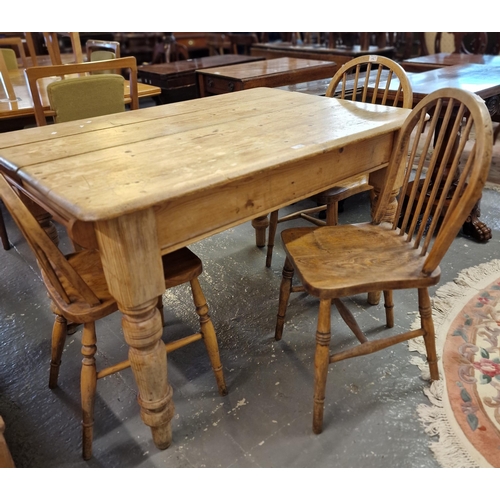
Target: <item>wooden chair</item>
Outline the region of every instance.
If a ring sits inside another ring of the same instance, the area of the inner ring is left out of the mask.
[[[256,33],[252,33],[248,34],[229,34],[229,39],[231,47],[231,52],[235,54],[239,54],[250,55],[252,44],[258,43],[258,39]]]
[[[155,42],[151,64],[169,63],[172,62],[189,59],[189,51],[186,45],[177,42],[173,34],[168,34],[163,36]]]
[[[436,53],[445,52],[479,54],[484,54],[486,51],[488,43],[488,36],[486,32],[450,32],[453,37],[453,50],[445,49],[442,45],[443,32],[437,32],[435,39],[435,49]]]
[[[28,65],[26,54],[24,47],[23,40],[19,37],[5,37],[0,39],[0,47],[4,48],[8,48],[14,50],[14,56],[16,60],[16,65],[11,68],[16,70],[18,66],[17,61],[18,56],[21,59],[22,65],[25,69]]]
[[[10,48],[0,48],[0,52],[1,52],[4,59],[6,68],[10,71],[13,70],[17,70],[18,68],[18,64],[16,54],[14,50]]]
[[[56,387],[67,330],[68,321],[78,324],[83,324],[82,347],[83,362],[81,372],[82,440],[82,454],[84,459],[91,459],[94,421],[94,404],[97,380],[129,367],[131,363],[127,360],[98,370],[96,364],[97,340],[95,322],[117,311],[117,304],[108,290],[98,250],[84,250],[64,256],[39,225],[21,199],[17,191],[9,184],[4,176],[0,174],[0,195],[18,226],[35,254],[45,286],[50,297],[55,318],[52,334],[52,349],[49,382],[50,389]],[[210,318],[207,304],[198,279],[202,271],[202,264],[199,258],[187,248],[183,248],[162,257],[166,290],[185,283],[190,283],[195,308],[200,320],[200,331],[166,343],[166,352],[168,353],[199,340],[204,341],[220,394],[225,395],[227,391],[219,355],[217,339],[213,324]],[[162,313],[161,297],[159,297],[159,306]]]
[[[348,99],[352,101],[379,103],[384,105],[411,108],[413,103],[413,96],[409,80],[403,68],[396,62],[383,56],[361,56],[344,64],[333,77],[326,91],[326,96],[341,99]],[[278,223],[292,220],[300,217],[316,225],[334,225],[338,224],[339,203],[351,196],[371,189],[367,174],[346,180],[341,184],[319,194],[312,198],[318,206],[278,218],[278,211],[273,212],[270,217],[266,263],[268,268],[271,264],[276,231]],[[326,210],[326,222],[310,214],[320,214]],[[394,91],[388,92],[392,84]],[[398,85],[394,86],[395,81]]]
[[[73,64],[26,68],[26,76],[33,101],[37,126],[47,125],[47,116],[51,116],[57,121],[66,121],[122,111],[125,109],[125,103],[129,101],[131,109],[139,109],[137,85],[137,65],[134,57],[128,57],[101,61]],[[124,100],[123,90],[124,80],[122,76],[116,75],[88,74],[106,71],[114,72],[124,70],[129,72],[130,100]],[[113,99],[103,98],[102,92],[106,92],[106,86],[103,82],[110,82],[114,80],[120,82],[122,93],[121,98],[116,92]],[[45,109],[47,100],[54,96],[58,90],[66,95],[63,99],[62,109]],[[47,87],[46,93],[37,83],[39,80],[50,77],[67,77],[73,75],[81,75],[77,78],[72,76],[61,81],[50,83]],[[68,118],[61,117],[63,112]],[[71,85],[71,90],[66,90]],[[97,99],[98,94],[102,97]]]
[[[61,56],[59,41],[59,37],[69,37],[71,42],[72,49],[74,57],[74,62],[79,63],[83,63],[83,55],[81,42],[78,32],[43,32],[43,35],[50,58],[53,65],[59,65],[63,64]]]
[[[115,59],[120,58],[120,43],[116,41],[90,40],[87,40],[85,47],[86,54],[88,62],[99,61],[111,59]]]
[[[333,226],[292,228],[284,230],[282,236],[286,255],[280,292],[275,338],[281,340],[290,292],[300,290],[320,299],[316,338],[313,426],[315,434],[322,431],[326,381],[329,364],[353,357],[371,353],[418,336],[424,336],[431,379],[439,379],[429,288],[439,282],[440,276],[440,262],[480,196],[486,180],[492,154],[492,123],[487,107],[482,99],[470,92],[456,88],[445,88],[430,94],[417,105],[405,122],[393,150],[388,168],[388,177],[374,212],[373,222]],[[394,325],[392,290],[417,289],[421,324],[418,329],[383,338],[368,340],[340,298],[384,289],[387,328]],[[361,344],[331,354],[330,350],[332,302]],[[400,203],[393,223],[381,223],[385,207],[398,178],[403,180],[401,192],[405,194],[413,176],[423,183],[414,182],[408,204]],[[294,272],[303,285],[291,287]],[[446,134],[450,126],[454,132],[454,137]],[[457,179],[460,162],[462,171]],[[441,179],[446,181],[441,191]],[[439,115],[444,123],[439,125]],[[427,133],[421,133],[427,125]],[[470,140],[471,150],[466,147]]]
[[[231,43],[228,34],[222,33],[208,33],[206,36],[206,41],[210,56],[217,55],[222,55],[231,52]]]

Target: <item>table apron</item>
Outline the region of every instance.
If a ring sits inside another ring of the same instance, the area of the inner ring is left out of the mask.
[[[155,208],[159,242],[162,253],[167,253],[181,247],[271,212],[277,209],[307,198],[333,186],[353,176],[375,171],[387,166],[395,134],[389,133],[362,142],[362,147],[358,144],[351,144],[345,147],[307,159],[303,159],[236,180],[221,187],[217,190],[211,189],[166,202]]]

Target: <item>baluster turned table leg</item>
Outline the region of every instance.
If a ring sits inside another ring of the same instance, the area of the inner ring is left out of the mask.
[[[155,445],[160,449],[164,449],[171,445],[171,421],[174,411],[172,396],[172,389],[167,380],[167,361],[164,344],[162,340],[162,319],[157,307],[158,298],[163,292],[165,287],[154,212],[151,208],[144,211],[127,215],[117,219],[96,222],[96,233],[106,278],[110,291],[117,301],[119,308],[123,314],[122,325],[125,339],[129,347],[129,357],[139,392],[138,397],[143,422],[150,427]]]

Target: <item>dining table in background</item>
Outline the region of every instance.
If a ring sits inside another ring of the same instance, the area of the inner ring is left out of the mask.
[[[481,64],[489,66],[500,66],[500,55],[479,54],[459,53],[436,53],[433,54],[406,59],[399,64],[408,72],[418,73],[449,66],[468,64]]]
[[[273,59],[269,59],[235,65],[196,70],[199,92],[201,97],[259,87],[274,87],[332,77],[338,68],[335,62],[329,61],[284,57]]]
[[[161,88],[161,94],[157,97],[160,103],[162,104],[197,98],[199,96],[195,70],[222,66],[226,66],[262,60],[264,58],[235,54],[225,54],[157,64],[143,65],[138,67],[138,78],[144,83],[156,86]]]
[[[365,47],[359,45],[330,47],[326,44],[313,44],[297,43],[277,41],[278,42],[257,43],[252,45],[251,50],[251,55],[263,57],[269,59],[285,57],[295,57],[309,59],[333,61],[339,66],[352,59],[364,55],[383,55],[387,57],[392,57],[395,52],[395,48],[391,46],[380,47],[372,45]]]
[[[9,95],[0,81],[0,133],[21,128],[27,125],[35,124],[35,114],[32,99],[23,69],[8,71],[9,80],[12,86],[15,97],[13,100]],[[159,95],[162,91],[159,87],[142,83],[138,83],[138,94],[139,98],[152,97]],[[41,96],[45,109],[49,109],[49,104],[46,89],[49,84],[59,78],[56,77],[42,79],[39,81]],[[130,103],[130,89],[128,81],[126,79],[124,91],[125,101]]]
[[[142,420],[151,428],[154,444],[164,450],[171,444],[171,420],[173,416],[173,392],[167,378],[167,359],[162,338],[163,331],[157,300],[164,290],[161,254],[168,253],[311,196],[355,175],[369,173],[376,192],[384,186],[385,173],[396,135],[411,110],[330,99],[264,87],[94,118],[89,124],[76,121],[0,134],[0,167],[14,185],[53,215],[67,230],[71,240],[85,248],[99,248],[109,289],[122,313],[122,328],[137,386]]]

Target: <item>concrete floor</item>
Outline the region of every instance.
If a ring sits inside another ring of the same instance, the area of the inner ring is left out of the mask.
[[[190,247],[203,259],[205,271],[201,279],[216,329],[229,392],[226,397],[219,397],[203,344],[198,342],[169,355],[169,380],[174,390],[173,444],[162,452],[154,447],[149,430],[140,419],[133,376],[130,369],[98,381],[93,458],[88,462],[81,460],[79,391],[80,353],[80,331],[67,339],[60,375],[60,387],[52,391],[47,387],[50,349],[50,336],[53,319],[34,257],[3,207],[12,249],[0,252],[2,284],[0,288],[0,412],[6,423],[5,435],[17,467],[367,467],[428,468],[439,467],[429,449],[429,440],[417,418],[416,406],[427,402],[418,368],[409,363],[410,354],[405,343],[368,356],[341,362],[330,366],[323,433],[315,436],[311,431],[314,340],[317,310],[316,300],[298,293],[292,299],[282,342],[273,339],[283,253],[280,243],[275,249],[272,269],[265,268],[265,250],[255,247],[253,228],[248,223],[205,240]],[[500,256],[500,193],[486,189],[482,203],[482,220],[493,228],[493,239],[482,245],[459,235],[442,263],[442,284],[453,279],[460,270]],[[197,328],[188,288],[180,287],[169,293],[165,340],[185,330]],[[118,313],[98,323],[99,366],[127,356]],[[367,306],[364,295],[346,300],[359,322],[371,336],[385,333],[383,305]],[[404,291],[395,294],[396,332],[408,329],[416,314],[416,294]],[[366,220],[369,215],[366,194],[348,199],[340,223]],[[334,345],[344,346],[354,341],[344,324],[333,314]],[[60,228],[63,250],[70,250],[64,231]]]

